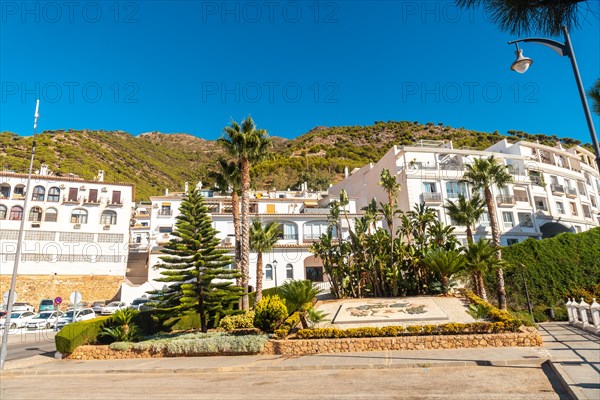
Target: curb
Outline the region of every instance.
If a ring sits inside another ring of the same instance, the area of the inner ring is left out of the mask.
[[[581,390],[566,372],[559,362],[555,362],[551,360],[547,360],[548,364],[562,385],[568,393],[572,400],[588,400],[587,396],[585,396]]]
[[[22,376],[83,375],[114,374],[172,373],[177,374],[187,373],[191,374],[228,372],[269,372],[323,370],[388,369],[423,368],[423,369],[432,368],[473,367],[489,366],[496,367],[501,366],[505,367],[529,365],[537,367],[548,360],[539,356],[539,358],[508,360],[484,360],[462,361],[432,362],[413,362],[390,364],[386,363],[370,364],[336,364],[302,365],[259,366],[220,367],[160,368],[116,369],[83,370],[79,369],[61,370],[24,370],[0,372],[1,377]]]
[[[54,358],[46,356],[37,355],[29,357],[15,360],[10,360],[6,361],[5,366],[5,371],[7,370],[20,369],[34,366],[54,361]]]

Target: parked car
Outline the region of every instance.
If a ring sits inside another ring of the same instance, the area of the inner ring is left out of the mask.
[[[53,311],[55,307],[54,306],[54,300],[52,299],[45,299],[41,300],[38,310],[38,312],[47,311]]]
[[[28,321],[26,326],[28,330],[44,329],[48,329],[56,326],[57,321],[63,314],[62,312],[52,311],[45,311],[35,315],[32,319]],[[56,316],[58,312],[58,317]]]
[[[104,307],[102,309],[101,315],[109,315],[114,313],[119,310],[123,309],[127,307],[126,303],[120,301],[116,301],[108,304]]]
[[[12,310],[13,312],[20,311],[28,311],[33,312],[34,310],[34,306],[28,303],[22,302],[16,302],[13,304],[13,308]]]
[[[75,315],[75,322],[92,319],[96,317],[95,312],[90,308],[86,308],[82,309],[78,309]],[[59,318],[57,323],[57,327],[60,328],[72,322],[73,322],[73,316],[74,310],[69,310],[60,317]]]
[[[11,313],[10,319],[10,329],[14,329],[24,327],[36,314],[30,311],[18,311]],[[0,319],[0,328],[4,328],[6,323],[6,318],[4,317]]]
[[[131,308],[142,311],[145,307],[144,307],[146,303],[150,301],[150,299],[148,298],[143,297],[141,298],[137,298],[132,301],[130,305],[130,309]]]
[[[91,308],[93,309],[96,314],[101,314],[102,312],[103,307],[105,307],[106,303],[107,302],[101,301],[95,301],[97,302],[93,302]]]

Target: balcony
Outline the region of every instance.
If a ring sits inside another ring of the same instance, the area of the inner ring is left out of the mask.
[[[298,235],[296,234],[282,234],[277,238],[280,240],[296,240],[298,239]]]
[[[107,206],[110,207],[121,207],[123,206],[123,202],[121,200],[117,200],[119,201],[107,202]]]
[[[577,190],[574,188],[567,187],[565,193],[567,197],[572,198],[576,198],[578,195]]]
[[[551,184],[551,190],[553,194],[558,195],[563,195],[565,191],[563,186],[561,185],[555,184]]]
[[[96,199],[92,199],[84,198],[83,203],[87,205],[98,205],[100,204],[100,200]]]
[[[12,199],[15,200],[24,200],[26,195],[22,194],[13,193]]]
[[[62,199],[62,203],[67,204],[78,204],[80,203],[80,199],[78,198],[68,197],[64,196]]]
[[[514,198],[515,196],[515,201],[520,202],[529,202],[529,201],[528,197],[526,193],[524,194],[519,194],[515,193]]]
[[[422,196],[422,201],[426,204],[442,203],[442,197],[441,193],[423,193]]]
[[[511,206],[515,204],[515,197],[511,195],[497,195],[496,199],[498,206]]]
[[[157,217],[171,217],[172,215],[172,210],[168,209],[170,210],[159,210],[157,215],[159,216]]]
[[[310,243],[315,242],[319,240],[321,235],[319,234],[304,234],[303,237],[303,242],[306,243]]]

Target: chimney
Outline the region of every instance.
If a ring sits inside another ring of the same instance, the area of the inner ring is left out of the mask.
[[[40,170],[39,174],[43,176],[45,176],[49,175],[48,170],[48,165],[44,164],[42,164]]]
[[[169,190],[167,187],[165,190],[165,196],[168,196],[169,194]]]
[[[189,183],[187,182],[185,182],[184,187],[184,193],[187,194],[189,190]]]
[[[196,190],[201,190],[203,185],[201,181],[199,181],[196,185]]]
[[[349,174],[349,171],[348,166],[345,166],[344,169],[344,174],[345,178],[348,178]]]
[[[104,180],[104,171],[102,170],[98,170],[97,181],[99,182],[103,182]]]

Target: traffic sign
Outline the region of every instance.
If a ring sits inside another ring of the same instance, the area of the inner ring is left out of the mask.
[[[62,303],[62,298],[60,297],[56,297],[54,300],[54,304],[58,305]]]
[[[10,290],[8,291],[6,291],[3,295],[3,303],[7,305],[8,305],[9,301]],[[16,302],[17,298],[17,292],[15,291],[12,296],[12,303]]]
[[[82,301],[82,297],[81,293],[77,291],[73,291],[70,295],[70,300],[73,305],[75,305],[81,302]]]

